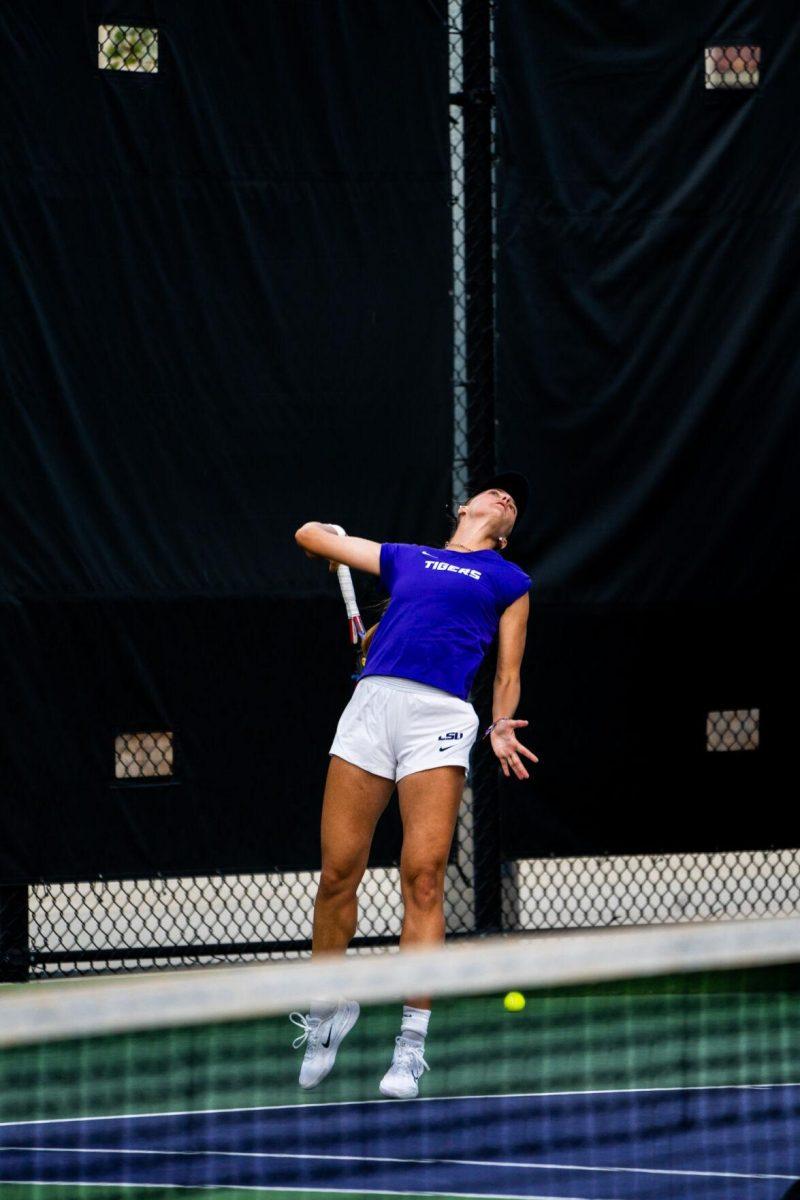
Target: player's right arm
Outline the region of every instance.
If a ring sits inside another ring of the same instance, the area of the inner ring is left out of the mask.
[[[295,532],[295,541],[312,557],[319,557],[376,575],[380,575],[380,557],[381,543],[358,537],[338,535],[329,525],[312,521],[304,524]]]

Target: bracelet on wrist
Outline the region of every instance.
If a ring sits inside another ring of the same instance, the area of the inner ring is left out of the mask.
[[[497,719],[491,724],[487,728],[484,732],[483,739],[490,735],[492,731],[499,722],[505,720],[509,720],[513,718],[504,716]]]

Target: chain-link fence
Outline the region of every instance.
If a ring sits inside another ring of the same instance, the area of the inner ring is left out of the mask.
[[[526,860],[503,864],[503,922],[505,930],[556,930],[625,925],[647,925],[716,919],[788,915],[800,912],[800,851],[793,849],[782,851],[748,851],[696,854],[642,855]]]
[[[35,973],[107,970],[140,970],[147,967],[272,956],[293,957],[309,950],[317,874],[313,872],[284,872],[267,874],[171,878],[130,881],[94,881],[82,883],[34,886],[29,895],[29,936]],[[359,917],[354,949],[365,950],[397,941],[401,930],[402,908],[398,868],[368,869],[359,890]],[[445,880],[446,928],[451,935],[472,931],[472,887],[471,804],[468,788],[464,810]]]
[[[705,89],[710,90],[730,90],[753,89],[757,87],[760,81],[761,47],[756,45],[726,45],[705,47]]]
[[[99,25],[98,30],[98,66],[99,70],[158,73],[158,28],[123,25]]]
[[[786,913],[800,911],[800,851],[793,849],[717,854],[647,855],[503,861],[500,846],[499,768],[490,747],[477,743],[445,885],[446,928],[452,937],[504,930],[544,930]],[[128,970],[301,954],[308,952],[317,876],[314,872],[279,873],[50,884],[0,889],[0,978],[100,970]],[[494,112],[492,42],[493,6],[490,0],[450,0],[448,9],[454,349],[453,370],[453,506],[467,498],[474,485],[494,469]],[[365,952],[397,941],[403,914],[397,868],[369,869],[359,890],[359,917],[354,949]],[[115,778],[162,780],[172,772],[173,748],[169,730],[136,730],[117,736]],[[100,69],[156,71],[158,62],[158,30],[102,25],[97,33]],[[759,752],[757,709],[709,713],[707,725],[707,750]],[[752,86],[758,82],[758,47],[711,47],[705,53],[708,86]],[[490,655],[479,673],[471,697],[483,721],[490,719],[494,660]]]

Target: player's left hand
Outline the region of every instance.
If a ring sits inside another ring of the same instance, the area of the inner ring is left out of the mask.
[[[519,779],[526,779],[530,776],[523,764],[520,756],[525,756],[535,763],[539,761],[537,756],[516,738],[515,729],[522,726],[527,726],[529,722],[523,719],[508,719],[500,722],[489,736],[494,751],[500,761],[505,776],[510,777],[510,768]]]

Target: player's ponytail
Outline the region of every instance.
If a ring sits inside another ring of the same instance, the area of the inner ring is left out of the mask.
[[[360,653],[361,667],[363,668],[366,662],[366,658],[370,644],[377,628],[381,618],[390,604],[390,597],[372,606],[370,606],[378,610],[378,618],[372,626],[368,628],[361,642]]]

